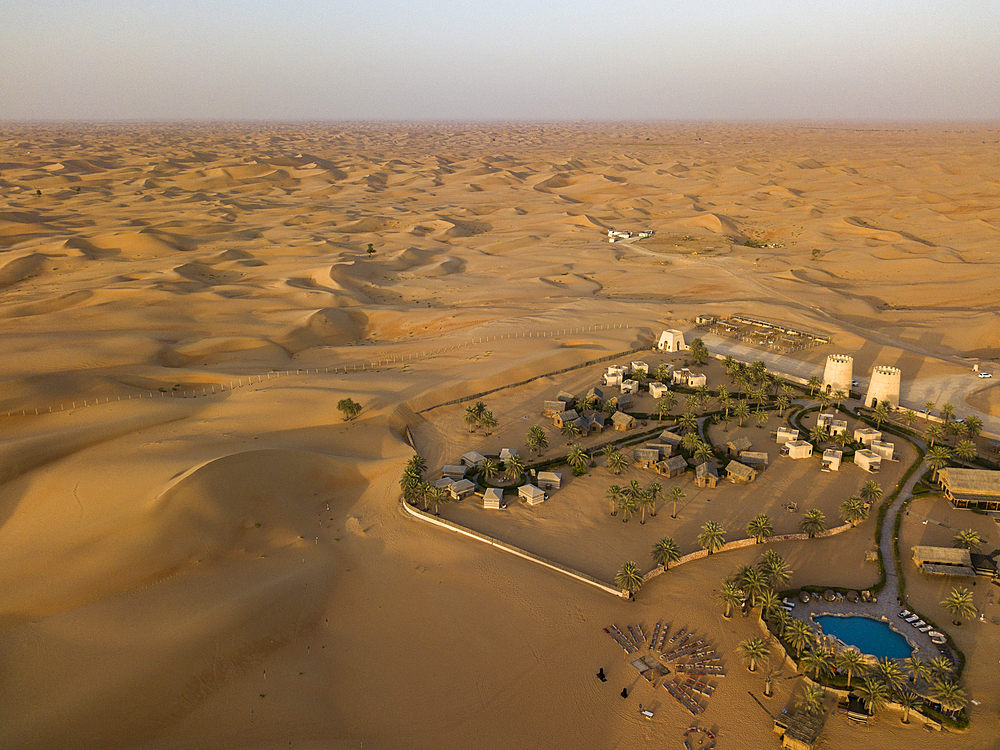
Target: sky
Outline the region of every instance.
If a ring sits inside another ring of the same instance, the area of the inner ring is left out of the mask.
[[[945,120],[1000,119],[1000,0],[409,0],[0,0],[0,120]]]

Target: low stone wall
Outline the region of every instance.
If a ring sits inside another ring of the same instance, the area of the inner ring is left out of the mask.
[[[806,540],[810,538],[808,534],[802,533],[781,535],[771,537],[764,542],[760,543],[761,546],[777,542]],[[756,540],[748,538],[726,543],[716,554],[757,545]],[[708,551],[703,549],[687,554],[670,565],[671,569],[691,561],[708,557]],[[853,527],[849,523],[817,534],[813,538],[824,538],[845,532]],[[661,566],[657,566],[643,577],[644,582],[665,572]]]
[[[401,499],[402,508],[407,513],[417,519],[466,536],[535,563],[619,597],[627,596],[612,585],[583,573],[546,559],[522,549],[425,512],[407,503],[405,499]]]

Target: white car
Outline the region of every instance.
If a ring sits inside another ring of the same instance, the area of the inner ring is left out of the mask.
[[[981,379],[985,379],[992,378],[992,373],[990,372],[981,372],[977,375]]]

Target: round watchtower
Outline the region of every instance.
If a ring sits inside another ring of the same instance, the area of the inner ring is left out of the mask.
[[[850,394],[853,380],[853,357],[846,355],[834,354],[828,356],[823,377],[823,389],[826,393],[831,395],[839,391]]]
[[[899,400],[901,376],[901,371],[897,368],[889,366],[878,365],[874,367],[865,400],[865,407],[873,408],[880,403],[884,403],[891,408],[899,407]]]

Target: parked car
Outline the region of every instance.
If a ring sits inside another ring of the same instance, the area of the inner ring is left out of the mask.
[[[981,372],[977,375],[981,379],[985,379],[992,378],[992,373],[990,372]]]

